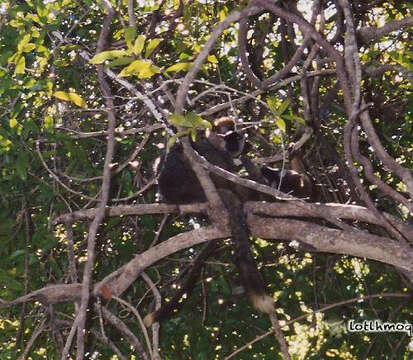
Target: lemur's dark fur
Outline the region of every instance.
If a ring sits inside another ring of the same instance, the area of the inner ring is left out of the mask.
[[[269,313],[274,311],[272,298],[266,294],[263,280],[258,270],[250,249],[249,234],[244,218],[241,199],[243,195],[237,194],[237,186],[221,177],[211,174],[212,179],[229,213],[231,230],[235,251],[235,263],[244,286],[255,308],[263,312]],[[196,176],[183,152],[182,146],[176,144],[170,150],[166,157],[160,164],[160,173],[158,178],[159,188],[162,200],[168,203],[182,204],[206,201],[204,192]],[[192,143],[194,149],[211,163],[229,171],[234,171],[233,157],[238,156],[243,150],[245,139],[243,134],[236,132],[234,120],[226,117],[217,120],[214,125],[214,132],[207,134],[206,138],[198,139]],[[167,318],[171,312],[179,307],[179,301],[183,294],[182,290],[168,303],[155,312],[148,314],[144,320],[148,327],[153,323]],[[191,292],[195,281],[194,277],[200,272],[198,265],[194,265],[194,272],[188,276],[192,283],[184,287],[185,292]],[[207,246],[208,252],[212,251]]]
[[[283,192],[299,198],[304,198],[313,199],[315,195],[314,185],[312,179],[307,175],[302,162],[302,150],[294,150],[294,144],[291,144],[288,151],[290,163],[290,169],[286,170],[287,169],[282,170],[265,166],[261,167],[261,173],[268,185],[278,189]]]
[[[193,203],[207,201],[204,192],[188,160],[184,154],[182,145],[177,143],[168,152],[165,159],[160,160],[157,171],[161,170],[158,179],[159,189],[161,200],[168,203],[181,204]],[[214,125],[214,131],[208,133],[206,137],[197,139],[191,146],[202,156],[212,164],[233,172],[234,168],[233,157],[237,156],[242,150],[244,139],[242,135],[234,131],[234,121],[230,118],[225,117],[216,121]],[[211,178],[217,188],[223,188],[228,187],[228,180],[211,173]]]

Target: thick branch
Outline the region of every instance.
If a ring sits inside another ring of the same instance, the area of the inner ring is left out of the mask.
[[[179,205],[167,204],[162,203],[158,204],[150,204],[128,205],[124,205],[109,207],[106,208],[106,216],[110,217],[119,216],[141,215],[158,214],[177,213],[182,214],[206,212],[207,207],[206,203]],[[95,216],[98,208],[91,208],[76,211],[58,216],[53,221],[53,225],[56,225],[60,223],[72,223],[81,220],[93,219]]]
[[[211,240],[228,237],[230,236],[230,232],[224,232],[214,227],[206,227],[177,235],[153,247],[142,253],[137,255],[130,261],[95,285],[93,293],[96,296],[100,295],[102,286],[105,285],[113,296],[120,296],[137,278],[144,269],[162,259],[176,252],[202,243]],[[72,301],[79,301],[81,297],[82,284],[77,283],[75,284],[65,284],[51,285],[32,292],[15,300],[10,302],[0,301],[0,308],[33,301],[40,301],[46,305]]]
[[[317,214],[312,209],[301,206],[301,204],[291,201],[287,202],[282,202],[262,204],[261,202],[247,202],[245,205],[245,209],[247,213],[252,213],[256,215],[263,215],[275,217],[303,217],[318,218]],[[330,216],[342,219],[367,223],[381,226],[383,223],[381,219],[377,218],[373,212],[367,208],[361,206],[332,203],[325,204],[313,204],[319,209],[321,213],[328,212]],[[405,223],[393,216],[385,213],[382,214],[391,224],[408,238],[413,239],[413,226]]]
[[[229,230],[225,232],[215,227],[210,226],[177,235],[160,244],[149,249],[141,254],[137,255],[117,272],[108,276],[97,284],[94,290],[94,295],[99,295],[101,287],[105,285],[110,288],[111,293],[116,296],[121,295],[137,278],[145,268],[173,253],[207,241],[230,236]]]
[[[359,231],[345,231],[328,228],[318,225],[302,221],[289,219],[273,219],[253,217],[249,222],[250,229],[253,236],[269,239],[282,240],[296,239],[312,247],[317,251],[331,253],[350,255],[379,261],[409,271],[413,271],[413,251],[410,247],[404,246],[399,243],[388,238],[373,235]]]
[[[409,17],[401,20],[396,20],[388,23],[381,27],[365,27],[358,30],[357,33],[358,36],[363,43],[366,43],[377,39],[390,33],[394,31],[400,31],[406,27],[413,26],[413,17]]]
[[[73,326],[77,326],[77,351],[76,360],[83,359],[84,353],[84,334],[86,323],[86,314],[89,303],[92,280],[92,274],[95,262],[95,246],[98,230],[105,216],[106,206],[109,200],[111,179],[111,166],[115,151],[115,134],[116,123],[115,108],[109,84],[107,82],[104,74],[103,65],[98,66],[98,77],[101,90],[105,100],[108,117],[108,138],[103,173],[103,178],[101,190],[101,201],[96,215],[89,228],[87,243],[87,260],[84,269],[82,285],[81,303]],[[101,52],[104,48],[110,31],[110,25],[115,12],[110,4],[107,0],[103,0],[103,4],[107,12],[98,41],[97,53]],[[61,358],[66,359],[66,352],[70,346],[67,341],[64,351]]]
[[[388,238],[372,235],[359,231],[345,231],[333,229],[298,220],[285,219],[261,218],[252,214],[253,210],[262,214],[274,215],[271,211],[277,212],[281,216],[291,215],[291,211],[296,216],[311,216],[308,210],[293,202],[268,204],[251,202],[246,205],[249,213],[248,224],[253,236],[271,239],[284,240],[298,240],[309,245],[318,251],[362,257],[380,261],[413,272],[413,250],[398,243]],[[94,296],[100,295],[102,286],[106,286],[114,296],[119,296],[133,283],[144,269],[158,261],[176,252],[210,240],[224,238],[230,236],[229,230],[224,232],[215,227],[206,227],[175,236],[159,244],[136,256],[125,265],[96,284],[93,292]],[[0,307],[4,307],[31,301],[40,301],[46,304],[51,304],[72,301],[76,301],[80,299],[81,284],[63,284],[49,286],[12,301],[0,303]],[[324,204],[326,211],[330,211],[331,216],[358,220],[368,222],[375,223],[375,219],[367,209],[356,206]],[[412,228],[403,224],[403,229],[412,233]]]

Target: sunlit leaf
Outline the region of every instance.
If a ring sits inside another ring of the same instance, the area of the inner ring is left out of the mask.
[[[201,128],[207,128],[211,129],[212,127],[211,123],[203,119],[202,118],[202,117],[197,114],[193,112],[190,112],[184,115],[180,114],[176,114],[170,115],[168,121],[172,124],[178,127],[183,127],[190,128],[195,130]]]
[[[96,55],[91,59],[88,61],[92,64],[101,64],[107,60],[110,60],[122,57],[126,55],[126,51],[124,50],[112,50],[110,51],[104,51]]]
[[[171,136],[168,140],[167,145],[167,149],[173,148],[171,147],[176,143],[177,139],[178,139],[176,135]]]
[[[278,115],[277,103],[277,99],[274,97],[268,97],[266,101],[267,104],[273,114],[277,114]]]
[[[203,119],[202,118],[202,117],[197,114],[193,112],[190,112],[185,115],[185,116],[187,120],[191,123],[192,127],[199,128],[203,127],[212,128],[212,125],[207,121]]]
[[[38,72],[41,73],[43,72],[45,68],[48,63],[48,57],[44,56],[46,57],[38,57]]]
[[[128,48],[132,48],[132,43],[136,36],[136,31],[135,27],[130,27],[132,26],[128,27],[127,27],[125,31],[125,40],[127,44]]]
[[[194,142],[196,141],[196,137],[197,133],[196,132],[196,128],[192,128],[190,132],[190,136],[192,141]]]
[[[25,58],[23,55],[17,60],[15,70],[15,74],[23,74],[25,71]]]
[[[31,38],[31,36],[29,33],[22,38],[18,44],[17,48],[19,52],[23,52],[24,47],[28,44]]]
[[[217,64],[218,62],[218,60],[215,55],[211,55],[207,57],[207,60],[212,63]]]
[[[10,128],[14,128],[18,123],[16,119],[17,118],[12,118],[9,120],[9,124]]]
[[[36,45],[35,47],[35,44],[31,43],[26,44],[23,48],[22,51],[22,52],[26,52],[24,53],[30,52],[35,49]]]
[[[228,9],[225,5],[218,13],[219,20],[222,21],[227,17],[228,13]]]
[[[129,56],[126,56],[110,61],[108,64],[109,67],[114,67],[127,65],[131,63],[134,59],[133,57]]]
[[[150,67],[142,69],[138,74],[137,73],[139,79],[146,79],[151,77],[155,74],[151,71]]]
[[[70,65],[71,63],[66,59],[56,59],[53,63],[55,66],[60,67],[66,67]]]
[[[281,103],[281,104],[278,109],[278,114],[281,115],[282,115],[289,106],[290,105],[290,101],[287,99],[285,100]]]
[[[208,121],[206,120],[202,120],[201,126],[208,129],[212,129],[212,124]]]
[[[184,115],[180,114],[173,114],[169,116],[168,120],[172,125],[186,127],[191,127],[192,125],[190,121]]]
[[[146,38],[144,35],[139,35],[136,39],[134,45],[134,52],[136,55],[140,55],[141,54],[144,47],[145,42]]]
[[[16,61],[17,60],[18,60],[21,55],[21,53],[19,52],[17,52],[15,53],[8,58],[8,63],[11,64],[15,63]]]
[[[150,57],[150,56],[154,50],[159,44],[162,40],[163,39],[153,39],[151,40],[150,40],[146,48],[145,55],[146,58]]]
[[[119,74],[120,77],[125,77],[133,75],[137,75],[145,69],[149,68],[150,67],[152,63],[150,61],[140,60],[135,60],[128,66],[122,70]]]
[[[178,63],[173,65],[169,67],[164,71],[168,72],[174,72],[185,71],[189,69],[192,64],[190,63],[185,62],[183,63]]]
[[[143,70],[138,73],[138,78],[143,79],[151,78],[154,75],[158,73],[160,73],[160,69],[155,66],[151,65],[150,67],[146,67],[142,69]]]
[[[47,130],[52,132],[54,129],[54,120],[52,116],[48,115],[46,115],[44,121],[44,128]]]
[[[296,122],[300,124],[305,124],[305,120],[303,118],[296,115],[283,115],[283,118],[289,120],[294,121],[292,122]]]
[[[3,150],[8,151],[10,150],[10,146],[12,143],[10,140],[5,138],[1,135],[0,136],[0,146],[2,149]]]
[[[284,120],[279,116],[277,117],[276,118],[276,124],[280,130],[282,130],[285,134],[286,130],[286,125]]]
[[[53,95],[58,99],[72,102],[76,105],[83,108],[87,108],[87,104],[86,103],[80,96],[75,93],[71,92],[69,93],[61,91],[56,91]]]

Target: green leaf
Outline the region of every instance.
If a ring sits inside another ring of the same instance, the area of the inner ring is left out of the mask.
[[[218,16],[220,21],[223,21],[228,15],[228,9],[225,5],[223,8],[223,9],[218,12]]]
[[[148,68],[144,68],[140,73],[139,71],[138,77],[141,79],[145,79],[149,78],[158,73],[160,73],[160,69],[157,67],[152,65]]]
[[[267,104],[271,111],[274,115],[278,115],[277,103],[277,99],[274,97],[268,97],[266,101]]]
[[[25,58],[22,54],[18,60],[17,59],[15,70],[15,74],[23,74],[25,71]]]
[[[9,257],[9,261],[13,261],[22,256],[26,253],[26,251],[22,249],[17,249],[19,250],[15,250]]]
[[[171,136],[168,140],[167,144],[167,148],[168,150],[172,148],[172,147],[176,142],[178,138],[176,135]]]
[[[300,124],[305,124],[305,120],[301,117],[296,115],[283,115],[283,118],[289,120],[294,121],[292,122],[296,122]]]
[[[45,129],[51,132],[54,130],[54,120],[52,116],[48,115],[46,115],[44,121],[44,125]]]
[[[207,60],[212,63],[217,64],[218,62],[218,60],[215,55],[211,55],[207,57]]]
[[[290,105],[290,101],[288,99],[284,101],[278,106],[277,107],[278,102],[276,98],[274,97],[268,97],[266,102],[272,113],[277,117],[277,116],[281,116],[286,110],[289,106]]]
[[[193,126],[191,124],[185,116],[181,114],[173,114],[169,116],[168,121],[173,125],[178,127],[180,126],[185,127],[189,127]]]
[[[10,128],[14,128],[18,123],[16,119],[17,118],[12,118],[9,120],[9,124]]]
[[[78,95],[76,93],[70,92],[69,93],[61,91],[56,91],[53,95],[58,99],[72,102],[76,105],[83,108],[87,108],[87,105],[85,101]]]
[[[197,136],[196,128],[192,128],[190,132],[190,136],[192,141],[195,142],[196,140],[196,134]]]
[[[203,127],[211,130],[213,127],[211,123],[210,122],[206,120],[202,120],[202,122],[201,126]]]
[[[180,114],[176,114],[170,115],[168,121],[172,124],[178,127],[182,127],[191,128],[195,130],[195,131],[200,128],[207,128],[211,129],[212,125],[207,121],[197,114],[193,112],[190,112],[184,115]]]
[[[22,39],[18,44],[17,48],[19,52],[22,52],[24,48],[29,42],[31,38],[31,36],[32,35],[29,34],[25,35]]]
[[[174,72],[185,71],[189,69],[192,64],[190,63],[184,62],[182,63],[178,63],[173,65],[169,67],[164,71],[168,72]]]
[[[22,52],[26,52],[24,53],[30,52],[36,48],[35,44],[31,43],[27,43],[29,44],[24,45],[22,49]]]
[[[12,143],[9,139],[5,138],[1,135],[0,136],[0,146],[1,150],[6,151],[10,151],[10,148]]]
[[[43,18],[47,18],[47,17],[49,13],[49,12],[48,8],[47,8],[43,6],[37,6],[36,9],[38,15]]]
[[[18,156],[15,165],[16,171],[19,176],[22,180],[26,180],[27,178],[27,169],[29,165],[28,160],[27,154],[23,151],[21,151]]]
[[[277,116],[276,119],[276,124],[280,130],[282,130],[285,134],[286,130],[286,125],[284,120],[279,116]]]
[[[92,59],[89,60],[89,63],[94,64],[101,64],[107,60],[116,59],[116,58],[120,58],[126,55],[126,51],[124,50],[113,50],[109,51],[104,51],[100,53],[95,55]]]
[[[186,119],[193,125],[191,126],[197,128],[202,127],[206,127],[211,129],[212,127],[212,125],[207,121],[203,119],[202,118],[202,117],[197,114],[193,112],[190,112],[185,115]]]
[[[158,39],[152,39],[148,44],[145,52],[145,56],[146,58],[150,57],[150,56],[156,47],[161,43],[162,39]]]
[[[282,115],[289,106],[290,104],[290,102],[287,98],[286,100],[282,102],[283,103],[279,106],[278,110],[278,114],[281,115]]]
[[[21,55],[21,52],[17,52],[15,53],[9,57],[7,61],[8,61],[8,65],[9,64],[15,63],[18,60]]]
[[[134,38],[135,40],[136,35],[136,31],[135,27],[130,27],[132,26],[128,27],[127,27],[125,31],[125,40],[129,49],[133,48],[132,47],[132,42]]]
[[[131,63],[134,59],[133,57],[129,56],[125,56],[111,61],[108,63],[108,67],[114,67],[127,65]]]
[[[140,55],[141,54],[144,47],[145,42],[146,38],[144,35],[140,35],[136,38],[134,46],[134,52],[136,55]]]
[[[151,70],[151,68],[149,67],[145,67],[137,74],[139,79],[144,79],[152,77],[154,74]]]
[[[5,218],[3,214],[2,217],[0,219],[0,235],[5,235],[7,236],[12,232],[15,225],[15,222],[11,219]]]
[[[54,60],[53,64],[58,67],[66,67],[70,65],[71,65],[71,61],[70,63],[68,59],[58,59]]]
[[[128,66],[122,70],[119,74],[120,77],[125,77],[130,76],[135,74],[136,75],[145,68],[150,66],[150,63],[145,61],[139,60],[135,60]]]
[[[120,77],[125,77],[129,76],[134,75],[138,76],[140,79],[144,79],[149,78],[156,74],[160,72],[160,69],[153,65],[151,61],[147,60],[135,60],[127,67],[122,70],[119,74]]]
[[[197,123],[199,120],[203,120],[202,119],[199,115],[194,112],[189,112],[184,116],[193,124]]]

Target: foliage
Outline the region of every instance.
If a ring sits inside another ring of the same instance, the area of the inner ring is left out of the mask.
[[[88,221],[75,221],[71,237],[65,226],[52,223],[58,215],[98,206],[106,149],[108,115],[97,69],[105,69],[115,103],[116,127],[110,205],[143,205],[157,202],[153,164],[161,151],[188,134],[194,142],[218,115],[232,115],[248,128],[252,158],[279,157],[284,145],[299,140],[303,130],[311,129],[304,160],[314,181],[322,184],[322,202],[366,204],[352,183],[343,138],[348,122],[342,91],[336,88],[335,62],[321,50],[305,65],[315,41],[311,40],[304,55],[281,80],[261,89],[254,85],[241,64],[238,38],[239,24],[231,24],[214,45],[186,94],[185,115],[175,113],[177,91],[212,35],[213,28],[235,11],[246,8],[246,1],[176,0],[134,1],[132,20],[128,11],[129,1],[110,1],[116,13],[110,25],[110,34],[103,52],[95,52],[107,12],[102,2],[86,0],[0,0],[0,245],[0,300],[9,301],[51,284],[62,284],[80,281],[87,256]],[[313,252],[311,248],[293,246],[288,242],[258,240],[254,246],[255,256],[277,306],[292,359],[410,359],[409,337],[401,333],[346,332],[346,324],[349,319],[413,323],[413,312],[407,297],[367,297],[373,294],[388,293],[408,294],[412,285],[402,271],[383,263],[344,255]],[[282,359],[281,349],[273,333],[254,341],[272,328],[268,318],[254,310],[239,285],[229,242],[222,241],[219,249],[205,266],[200,280],[180,312],[160,326],[160,359],[224,359],[246,344],[254,342],[231,358],[236,359]],[[395,162],[407,169],[413,169],[413,31],[408,26],[365,43],[358,49],[363,71],[361,91],[382,146]],[[76,312],[73,301],[49,306],[36,301],[0,309],[0,359],[17,359],[27,349],[31,359],[60,358]],[[93,282],[98,282],[144,251],[182,232],[205,225],[205,218],[181,215],[148,214],[105,218],[97,237]],[[304,35],[286,21],[264,11],[249,18],[247,44],[249,65],[261,82],[285,67],[303,41]],[[98,313],[94,313],[87,321],[86,352],[95,359],[117,359],[115,349],[105,342],[106,336],[126,358],[139,355],[112,324],[105,322],[103,336]],[[145,270],[166,300],[172,297],[188,264],[201,251],[202,244],[174,253]],[[353,1],[352,7],[357,30],[412,17],[412,4],[408,1],[375,1],[373,7],[366,1]],[[389,213],[407,226],[413,224],[412,214],[399,198],[372,183],[359,159],[353,159],[356,173],[378,213]],[[401,177],[383,165],[364,130],[360,132],[359,151],[370,165],[372,174],[411,203],[411,193]],[[322,1],[316,28],[341,52],[344,41],[338,21],[344,16],[337,8],[339,1]],[[153,310],[154,296],[148,284],[140,277],[121,296],[143,315]],[[109,297],[100,301],[127,325],[148,351],[140,323],[130,310]],[[357,230],[399,241],[384,227],[355,220],[346,222]],[[73,248],[78,273],[75,277],[69,272],[70,238],[74,239]],[[299,1],[298,10],[310,21],[312,2]],[[165,122],[160,121],[138,93],[153,102]],[[324,306],[364,296],[368,299],[344,304],[323,311]],[[280,1],[281,6],[290,11],[294,1]],[[130,91],[121,80],[133,85],[136,92]],[[109,70],[118,75],[111,79]]]

